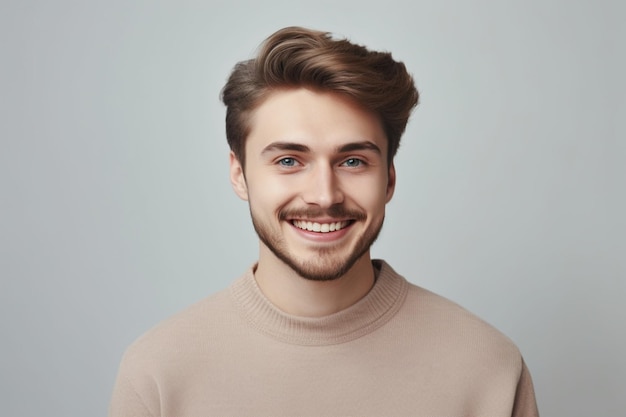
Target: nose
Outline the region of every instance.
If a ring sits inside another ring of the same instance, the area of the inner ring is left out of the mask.
[[[331,166],[325,164],[312,167],[308,177],[302,193],[303,200],[308,204],[316,205],[322,208],[328,208],[336,204],[341,204],[345,198],[336,174]]]

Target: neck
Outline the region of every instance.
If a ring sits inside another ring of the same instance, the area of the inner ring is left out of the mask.
[[[375,279],[375,275],[369,252],[365,253],[352,267],[347,273],[337,279],[326,281],[317,281],[303,278],[286,264],[277,258],[265,245],[261,244],[259,262],[254,272],[255,280],[263,293],[273,305],[284,312],[295,316],[310,317],[322,317],[338,312],[351,306],[365,296],[373,286]]]

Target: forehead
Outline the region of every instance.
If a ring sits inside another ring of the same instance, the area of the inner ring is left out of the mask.
[[[351,100],[335,93],[313,91],[308,89],[300,88],[274,91],[252,112],[250,120],[250,130],[246,142],[246,154],[256,154],[268,144],[275,141],[287,141],[305,144],[312,149],[334,148],[352,142],[372,141],[386,152],[387,140],[379,118],[373,113],[366,110]]]

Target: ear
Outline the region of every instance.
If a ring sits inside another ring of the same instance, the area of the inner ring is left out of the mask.
[[[389,169],[388,176],[388,180],[386,196],[386,203],[388,203],[392,198],[394,193],[396,182],[396,175],[395,166],[393,162],[391,162]]]
[[[243,200],[248,201],[248,192],[244,174],[243,167],[238,159],[232,151],[230,153],[230,179],[233,189],[238,196]]]

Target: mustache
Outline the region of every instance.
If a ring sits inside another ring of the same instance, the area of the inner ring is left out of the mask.
[[[295,219],[314,219],[322,217],[328,217],[340,219],[347,219],[359,221],[366,219],[366,214],[360,210],[348,209],[342,205],[335,205],[325,209],[314,207],[303,209],[283,209],[279,211],[278,216],[279,220]]]

